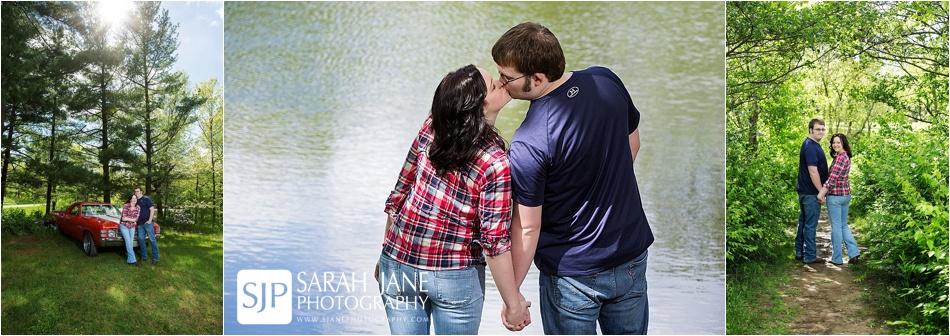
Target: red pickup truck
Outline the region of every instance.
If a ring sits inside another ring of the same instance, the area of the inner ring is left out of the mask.
[[[50,213],[50,217],[54,230],[68,236],[82,240],[84,252],[89,256],[97,256],[97,247],[124,246],[124,241],[118,227],[122,211],[112,204],[100,202],[75,202],[64,211],[55,211]],[[156,239],[160,234],[160,226],[155,222],[155,231]],[[133,238],[133,246],[138,246],[137,232]]]

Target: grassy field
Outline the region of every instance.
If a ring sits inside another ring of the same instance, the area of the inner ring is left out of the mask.
[[[130,267],[125,264],[125,249],[113,247],[101,249],[98,257],[88,257],[82,251],[80,241],[44,230],[36,234],[20,236],[3,233],[0,269],[2,276],[2,334],[219,334],[223,332],[222,311],[222,265],[223,249],[222,236],[165,232],[159,240],[160,264],[143,263],[143,267]]]
[[[785,306],[777,289],[789,278],[783,275],[790,273],[794,266],[792,262],[780,260],[770,262],[750,263],[743,266],[741,278],[727,275],[726,314],[727,334],[732,335],[740,334],[744,335],[753,334],[789,334],[786,326],[796,312]]]
[[[26,206],[10,205],[5,205],[3,210],[11,210],[15,209],[24,211],[26,213],[31,213],[36,212],[45,213],[45,205],[30,205]],[[55,209],[58,210],[63,210],[61,209]]]

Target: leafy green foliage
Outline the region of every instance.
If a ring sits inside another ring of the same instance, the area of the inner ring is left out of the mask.
[[[19,209],[7,209],[2,211],[3,232],[19,236],[37,232],[44,227],[40,225],[38,225],[43,219],[42,213],[38,211],[27,213],[26,211]]]
[[[744,297],[734,292],[751,286],[750,271],[774,258],[789,258],[793,231],[797,223],[797,196],[794,187],[799,145],[807,134],[808,119],[823,118],[829,131],[822,144],[826,149],[832,133],[845,133],[849,138],[855,154],[851,180],[853,194],[850,219],[859,235],[859,245],[867,248],[867,278],[882,282],[884,290],[873,295],[888,297],[882,311],[897,312],[890,324],[901,333],[948,334],[948,274],[948,147],[948,2],[727,2],[727,256],[728,260],[727,297]],[[743,307],[733,305],[729,310],[742,312]]]
[[[926,334],[946,334],[948,315],[948,266],[950,259],[948,232],[948,157],[946,153],[948,146],[946,130],[936,127],[916,131],[905,125],[893,126],[886,120],[881,120],[884,125],[879,132],[863,139],[859,145],[862,155],[856,157],[854,161],[859,170],[853,174],[855,198],[852,207],[857,214],[863,214],[863,218],[855,224],[863,234],[863,241],[868,247],[866,258],[868,267],[871,271],[881,274],[895,286],[904,300],[915,303],[914,309],[893,323],[895,329],[901,333]]]
[[[3,2],[3,42],[2,137],[2,192],[4,199],[21,198],[46,204],[46,212],[76,201],[90,200],[123,203],[135,187],[141,187],[156,203],[159,222],[186,223],[165,210],[190,211],[187,217],[196,224],[182,227],[208,227],[216,230],[199,230],[205,232],[221,232],[223,156],[221,85],[211,81],[190,88],[187,74],[174,70],[178,41],[178,24],[174,23],[159,2],[138,2],[123,25],[112,27],[100,16],[96,3],[56,2],[24,2]],[[210,126],[200,141],[194,137],[200,121]]]

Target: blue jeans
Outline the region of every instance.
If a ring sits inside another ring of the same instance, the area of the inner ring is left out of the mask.
[[[133,250],[134,228],[129,228],[119,223],[119,228],[124,241],[127,253],[127,263],[132,263],[136,262],[136,258]]]
[[[832,256],[832,262],[836,264],[843,264],[842,249],[842,239],[846,245],[849,257],[852,258],[860,254],[857,244],[847,223],[848,211],[851,196],[828,196],[827,197],[827,205],[829,217],[831,224]]]
[[[542,323],[545,334],[596,334],[596,324],[599,320],[602,334],[646,334],[649,320],[649,310],[646,275],[648,251],[644,251],[641,255],[615,268],[592,275],[571,277],[562,277],[541,272],[540,279],[540,294]]]
[[[817,247],[815,243],[815,238],[819,215],[821,207],[816,195],[799,194],[800,213],[795,240],[795,257],[801,256],[806,263],[815,261],[817,258]]]
[[[159,252],[154,231],[154,221],[149,223],[139,223],[137,227],[138,238],[140,250],[142,255],[141,260],[148,260],[149,253],[146,247],[145,239],[147,235],[149,241],[151,245],[151,251],[154,256],[152,260],[157,261],[159,260]]]
[[[455,270],[423,270],[394,260],[383,253],[380,258],[379,279],[380,291],[389,321],[391,334],[418,335],[429,335],[430,320],[436,334],[477,334],[481,320],[484,301],[485,283],[485,266],[481,265]]]

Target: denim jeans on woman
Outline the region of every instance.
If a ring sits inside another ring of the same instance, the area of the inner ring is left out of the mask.
[[[540,278],[541,314],[544,334],[596,334],[596,324],[599,320],[602,334],[646,334],[649,320],[649,307],[648,303],[646,273],[648,252],[644,251],[641,255],[612,269],[588,276],[562,277],[541,272]]]
[[[132,263],[136,262],[136,258],[133,249],[133,245],[134,233],[136,229],[127,227],[124,225],[120,224],[119,227],[122,237],[124,241],[127,253],[127,263]]]
[[[843,240],[847,248],[849,259],[859,255],[860,253],[855,239],[847,223],[848,211],[851,196],[835,196],[829,195],[827,198],[827,205],[829,217],[831,224],[832,256],[832,263],[839,264],[843,264],[842,243]]]
[[[436,334],[477,334],[481,320],[484,301],[485,283],[485,266],[481,265],[455,270],[439,270],[435,271],[420,269],[394,260],[383,253],[380,258],[379,279],[380,291],[389,321],[391,334],[420,335],[429,335],[430,321]]]

